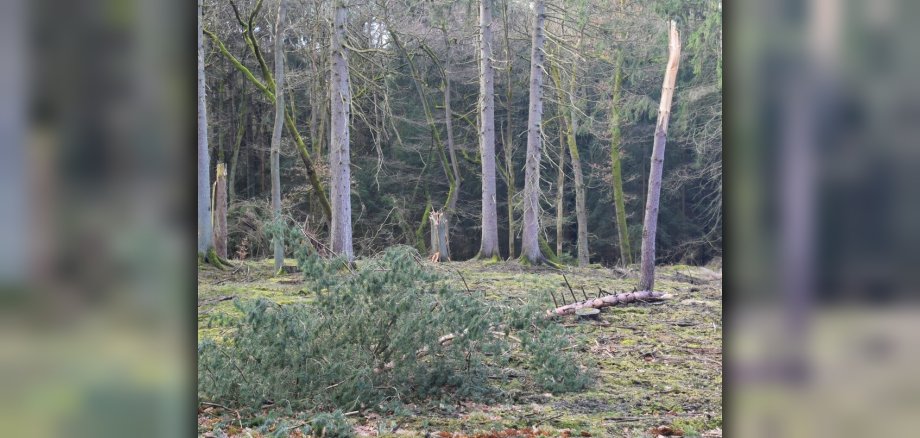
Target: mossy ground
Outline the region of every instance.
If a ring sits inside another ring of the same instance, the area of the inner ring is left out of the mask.
[[[557,322],[568,326],[576,338],[573,343],[587,364],[596,370],[596,383],[585,391],[559,395],[544,394],[522,376],[501,384],[503,401],[490,404],[474,403],[446,406],[435,403],[425,406],[409,405],[387,417],[363,412],[349,416],[361,436],[425,436],[427,432],[468,433],[535,426],[557,435],[568,428],[574,437],[585,431],[595,437],[645,437],[649,428],[665,424],[682,429],[687,436],[697,436],[722,426],[722,335],[721,276],[705,268],[680,265],[657,268],[655,290],[672,294],[674,299],[661,303],[645,303],[603,309],[598,320],[584,322],[568,317]],[[265,297],[281,304],[310,301],[298,272],[272,276],[272,260],[237,262],[235,267],[222,271],[207,266],[199,268],[199,337],[223,338],[232,319],[240,317],[230,300],[220,301],[224,296],[245,299]],[[525,267],[516,262],[471,261],[430,264],[462,290],[468,287],[489,299],[513,306],[538,299],[549,308],[554,305],[547,290],[566,294],[566,303],[573,300],[562,276],[555,269]],[[609,292],[632,291],[637,281],[632,273],[593,265],[586,268],[566,267],[564,271],[578,299],[599,294],[599,288]],[[199,434],[206,435],[217,429],[232,436],[260,436],[257,430],[239,423],[234,413],[211,407],[199,417]],[[284,265],[294,267],[293,259]]]

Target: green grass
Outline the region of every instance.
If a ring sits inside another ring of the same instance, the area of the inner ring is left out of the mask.
[[[596,436],[645,436],[648,428],[669,423],[694,435],[722,426],[721,389],[722,335],[721,280],[684,282],[686,274],[696,279],[712,279],[712,270],[682,265],[657,268],[655,290],[670,293],[674,298],[663,303],[644,303],[603,309],[598,321],[580,322],[570,316],[557,322],[570,328],[575,338],[574,348],[595,371],[597,382],[586,391],[555,396],[538,391],[524,376],[501,383],[502,401],[492,404],[465,403],[457,406],[442,406],[436,401],[423,405],[409,405],[387,417],[363,412],[348,416],[359,431],[377,431],[377,424],[398,424],[397,436],[424,436],[426,431],[471,432],[536,426],[556,433],[567,428],[575,435],[583,431]],[[280,304],[312,301],[312,292],[305,290],[300,273],[272,275],[272,260],[247,261],[223,271],[206,266],[199,268],[199,338],[224,338],[232,320],[241,316],[230,301],[215,301],[221,297],[232,296],[238,299],[268,298]],[[468,287],[497,303],[515,307],[537,299],[548,309],[554,305],[548,291],[553,290],[558,302],[563,292],[567,303],[573,299],[561,275],[554,269],[525,267],[516,262],[470,261],[428,265],[439,271],[461,291]],[[616,271],[595,266],[584,268],[567,267],[565,272],[577,298],[597,296],[599,287],[608,292],[632,292],[637,281],[633,273],[626,277]],[[229,425],[237,422],[234,413],[215,408],[202,415],[204,423],[218,421]],[[199,426],[200,435],[211,430],[206,426]],[[511,366],[525,366],[512,358]],[[293,266],[295,261],[289,259],[284,265]],[[245,427],[239,436],[246,436]]]

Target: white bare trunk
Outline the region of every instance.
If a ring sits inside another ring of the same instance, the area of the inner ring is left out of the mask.
[[[331,52],[331,78],[329,86],[330,90],[331,112],[330,156],[332,218],[331,231],[331,248],[334,253],[350,261],[354,259],[352,240],[350,187],[350,133],[349,129],[351,98],[347,56],[347,49],[344,45],[347,10],[343,1],[339,0],[335,4],[334,13]]]
[[[271,142],[270,157],[271,185],[271,203],[274,220],[280,225],[281,213],[280,161],[280,148],[285,109],[284,102],[284,65],[283,42],[283,24],[285,17],[285,0],[280,1],[276,23],[274,47],[275,79],[275,117]],[[274,241],[274,268],[277,273],[282,267],[284,259],[284,250],[283,241],[280,237],[280,230]]]
[[[198,25],[197,29],[198,57],[198,137],[197,187],[198,191],[197,207],[198,227],[197,250],[200,256],[207,257],[209,251],[213,248],[211,215],[210,176],[210,160],[208,146],[208,136],[205,77],[202,30],[201,0],[198,1]]]
[[[494,111],[494,74],[491,60],[492,52],[492,17],[491,0],[480,0],[480,66],[481,70],[480,79],[480,99],[479,104],[481,125],[480,132],[480,145],[482,169],[482,229],[480,257],[487,258],[499,257],[496,192],[495,134]]]
[[[669,25],[669,56],[663,83],[659,114],[655,132],[649,175],[648,192],[645,213],[641,252],[641,262],[639,286],[640,290],[649,291],[653,290],[655,265],[655,244],[663,165],[667,135],[667,129],[673,97],[681,50],[679,35],[675,22],[671,21]]]
[[[542,129],[543,95],[544,43],[545,36],[544,31],[545,7],[544,0],[535,0],[534,5],[534,14],[531,61],[527,150],[525,168],[524,206],[522,236],[522,256],[532,263],[538,264],[544,262],[544,256],[541,251],[539,241],[540,226],[539,222],[540,210],[540,172]]]

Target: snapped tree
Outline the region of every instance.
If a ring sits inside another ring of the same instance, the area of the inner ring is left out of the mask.
[[[643,291],[652,291],[654,283],[655,261],[655,241],[659,208],[662,175],[668,124],[675,86],[680,57],[681,44],[676,24],[673,20],[669,22],[669,55],[663,82],[658,118],[656,126],[650,168],[647,199],[645,211],[644,224],[642,240],[640,276],[638,288]]]

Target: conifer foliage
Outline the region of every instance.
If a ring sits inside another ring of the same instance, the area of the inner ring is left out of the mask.
[[[382,408],[386,403],[452,399],[482,399],[496,393],[492,382],[504,380],[509,356],[522,341],[527,364],[535,371],[531,381],[554,393],[581,389],[588,381],[577,361],[562,352],[568,336],[559,329],[548,331],[537,306],[510,310],[489,304],[471,291],[453,289],[441,276],[424,267],[415,249],[398,245],[353,269],[342,259],[327,261],[305,250],[297,253],[299,264],[315,297],[313,304],[278,304],[264,299],[235,303],[244,315],[226,340],[203,340],[199,345],[199,398],[227,405],[257,408],[266,403],[306,410],[350,410]]]

